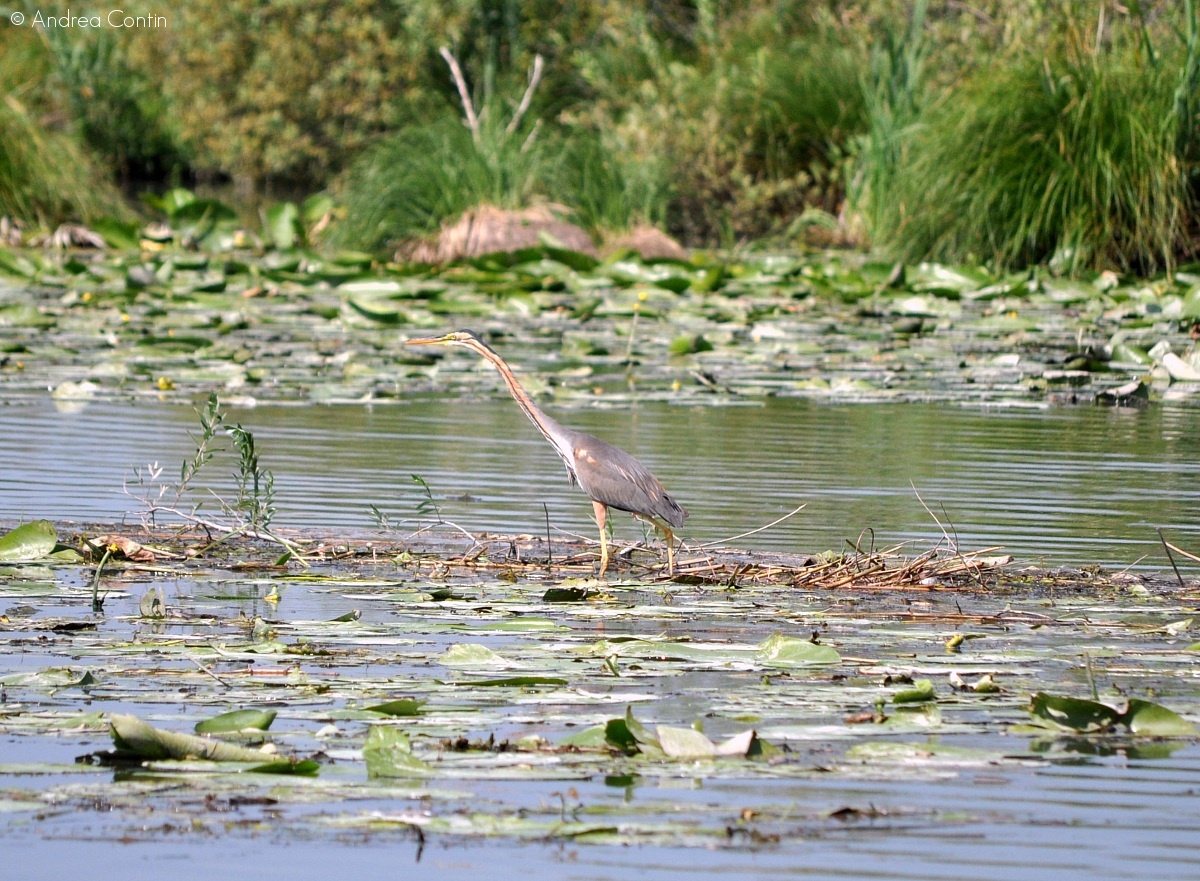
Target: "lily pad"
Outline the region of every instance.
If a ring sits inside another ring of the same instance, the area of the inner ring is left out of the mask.
[[[111,734],[118,751],[132,758],[152,760],[163,759],[247,763],[245,770],[256,772],[314,774],[318,771],[317,763],[310,761],[296,761],[221,741],[154,728],[136,717],[122,714],[112,714],[110,718]]]
[[[404,731],[388,725],[371,725],[363,749],[363,755],[369,777],[398,778],[426,777],[434,774],[434,769],[427,763],[413,754],[409,737]]]
[[[247,730],[266,731],[270,726],[278,714],[273,710],[265,710],[243,709],[229,712],[198,722],[193,729],[199,734],[212,734],[233,733]]]
[[[20,525],[0,538],[0,562],[27,562],[42,559],[51,555],[57,546],[57,535],[53,524],[46,520],[37,520]]]
[[[841,657],[837,650],[829,646],[776,633],[760,644],[755,658],[756,662],[764,666],[775,667],[799,667],[833,665],[841,663]]]

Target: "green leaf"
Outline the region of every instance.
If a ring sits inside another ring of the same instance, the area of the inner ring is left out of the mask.
[[[370,711],[393,717],[411,717],[419,715],[421,708],[426,702],[422,699],[413,699],[400,699],[370,706],[364,708]]]
[[[522,688],[538,686],[549,686],[560,687],[568,684],[568,680],[563,678],[531,675],[478,680],[470,680],[459,683],[476,687],[513,687]]]
[[[289,250],[297,246],[303,235],[303,231],[300,221],[300,211],[293,202],[286,202],[272,206],[266,212],[266,230],[267,236],[278,251]]]
[[[612,746],[623,751],[634,751],[632,738],[628,733],[623,720],[614,719],[603,725],[595,725],[562,738],[558,743],[558,747],[573,747],[579,749],[601,749],[607,746]],[[624,739],[619,740],[621,736],[620,732],[614,732],[613,738],[609,736],[609,727],[617,724],[624,733]]]
[[[400,729],[387,725],[376,724],[370,727],[363,749],[363,754],[369,777],[401,778],[426,777],[434,773],[433,769],[424,761],[412,754],[410,741],[408,735]]]
[[[663,757],[663,751],[661,745],[655,736],[633,716],[631,707],[627,707],[626,713],[623,721],[630,735],[634,740],[639,751],[647,755],[655,757]]]
[[[594,593],[586,588],[580,587],[554,587],[546,590],[542,597],[542,601],[548,603],[568,603],[585,601]]]
[[[902,690],[893,695],[893,703],[897,704],[922,702],[936,700],[936,693],[932,681],[928,679],[918,679],[913,682],[912,688]]]
[[[0,538],[0,561],[9,562],[23,562],[41,559],[52,554],[57,544],[57,535],[53,526],[48,520],[38,520],[22,524]]]
[[[437,657],[439,662],[448,666],[507,666],[507,662],[497,653],[482,644],[454,644]]]
[[[38,272],[38,266],[27,257],[0,246],[0,272],[23,278],[33,278]]]
[[[691,728],[683,728],[661,725],[656,727],[657,739],[666,757],[675,759],[692,760],[713,759],[716,755],[716,745],[702,733]]]
[[[140,243],[140,228],[136,222],[125,222],[111,218],[102,218],[91,223],[91,228],[101,235],[107,245],[112,248],[124,250],[130,250],[138,247]]]
[[[1112,707],[1095,701],[1057,696],[1039,692],[1031,700],[1028,710],[1035,718],[1041,719],[1063,729],[1083,732],[1108,730],[1121,720],[1121,715]]]
[[[670,343],[669,350],[672,356],[683,356],[703,352],[713,351],[713,345],[701,334],[696,335],[684,335],[677,337]]]
[[[776,633],[759,644],[755,660],[760,665],[774,667],[799,667],[837,664],[841,662],[841,657],[837,651],[831,647],[806,640],[785,636],[780,633]]]
[[[346,299],[347,304],[355,311],[367,318],[382,324],[403,324],[408,322],[406,314],[403,310],[390,305],[351,296]]]
[[[276,718],[277,712],[273,710],[263,710],[245,709],[227,712],[196,723],[194,730],[199,734],[216,734],[238,732],[246,730],[266,731]]]
[[[610,746],[625,753],[632,755],[639,751],[638,741],[630,730],[624,718],[615,718],[609,720],[603,727],[605,743]],[[581,736],[588,732],[580,732]]]
[[[498,631],[523,633],[534,632],[570,631],[570,627],[555,622],[547,618],[528,616],[522,616],[493,623],[474,629],[482,631]]]
[[[1193,735],[1197,733],[1195,726],[1170,709],[1155,703],[1135,698],[1129,700],[1127,708],[1121,719],[1130,729],[1135,734],[1164,737]]]
[[[591,272],[599,265],[599,261],[589,255],[572,250],[559,248],[548,245],[544,248],[546,256],[559,262],[578,272]]]

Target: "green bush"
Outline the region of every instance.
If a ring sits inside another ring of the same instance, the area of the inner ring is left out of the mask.
[[[672,195],[667,226],[692,243],[714,243],[736,237],[756,237],[776,231],[810,203],[835,208],[841,194],[841,144],[863,126],[863,100],[857,77],[866,54],[852,32],[786,4],[768,9],[745,3],[721,19],[714,4],[702,4],[691,48],[656,38],[655,20],[634,14],[604,43],[581,54],[580,68],[598,98],[584,116],[635,163],[653,163],[666,170]]]
[[[172,15],[172,27],[142,39],[137,63],[142,70],[156,71],[171,102],[183,140],[191,147],[199,171],[229,175],[249,189],[271,179],[317,186],[379,134],[398,122],[397,101],[408,89],[407,102],[420,105],[420,78],[428,46],[400,38],[404,25],[404,7],[382,0],[300,3],[284,0],[185,0]]]

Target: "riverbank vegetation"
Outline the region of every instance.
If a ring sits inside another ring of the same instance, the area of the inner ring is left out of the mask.
[[[0,29],[0,213],[27,230],[147,210],[136,197],[184,183],[248,208],[323,195],[319,242],[383,253],[440,229],[481,203],[516,209],[549,202],[595,237],[652,223],[691,247],[838,245],[872,249],[890,258],[985,265],[996,272],[1046,264],[1057,273],[1169,271],[1193,259],[1200,136],[1196,125],[1200,48],[1195,2],[856,0],[768,3],[763,0],[554,4],[525,0],[448,4],[319,3],[183,0],[153,28],[31,26],[55,10],[17,4],[27,22]],[[127,4],[129,14],[163,11],[141,1]]]

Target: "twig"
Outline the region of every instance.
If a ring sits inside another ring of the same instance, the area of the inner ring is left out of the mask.
[[[460,65],[448,48],[444,46],[438,50],[449,66],[464,109],[468,125],[475,143],[478,147],[481,141],[480,122],[469,93]]]
[[[1195,562],[1200,563],[1200,557],[1192,554],[1170,543],[1166,543],[1168,548],[1185,557]]]
[[[451,526],[472,541],[472,548],[480,543],[476,537],[466,529],[451,521],[440,519],[435,522],[427,526],[423,526],[409,534],[408,538],[412,538],[430,530],[439,525]],[[402,523],[409,522],[411,518],[407,518],[398,522]]]
[[[267,530],[254,529],[246,524],[229,526],[213,522],[185,512],[177,508],[150,503],[150,516],[160,512],[168,513],[211,532],[222,533],[221,537],[211,541],[200,552],[204,552],[216,545],[239,536],[272,542],[281,546],[305,568],[309,566],[302,549],[293,542]]]
[[[506,135],[510,135],[515,132],[523,117],[530,107],[533,95],[541,79],[544,69],[544,59],[539,53],[535,58],[533,67],[530,77],[530,81],[519,105],[505,131]]]
[[[934,520],[951,550],[957,553],[957,544],[951,538],[943,525],[936,515],[923,500],[914,483],[910,480],[910,485],[923,508]]]
[[[542,126],[542,119],[536,120],[524,142],[523,142],[519,152],[523,155],[529,152]]]
[[[194,658],[189,658],[201,671],[212,678],[226,688],[231,688],[230,684],[219,677],[204,665]]]
[[[767,524],[747,532],[732,536],[724,539],[697,545],[689,548],[689,550],[699,550],[717,546],[762,532],[775,526],[785,521],[801,511],[806,507],[806,502],[790,512]]]
[[[1181,574],[1174,560],[1171,550],[1171,545],[1166,541],[1161,528],[1156,528],[1156,531],[1166,551],[1169,560],[1178,580],[1181,589],[1185,589],[1185,583]]]

